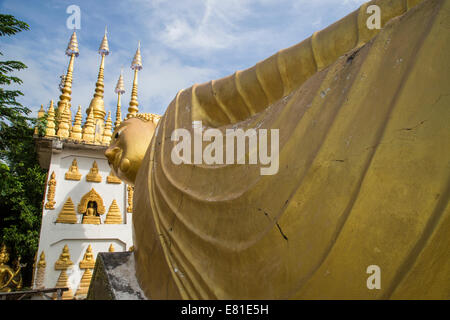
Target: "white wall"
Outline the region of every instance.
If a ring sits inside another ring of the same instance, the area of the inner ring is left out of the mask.
[[[112,243],[116,252],[126,251],[133,245],[132,240],[131,213],[126,213],[127,203],[127,192],[125,184],[110,184],[105,181],[111,171],[102,150],[88,150],[64,149],[59,153],[53,152],[50,165],[48,179],[54,170],[56,176],[55,203],[55,209],[49,210],[44,207],[43,212],[39,246],[36,263],[44,250],[47,263],[44,284],[45,288],[54,288],[61,270],[55,270],[54,265],[60,255],[65,244],[69,247],[70,257],[74,265],[67,273],[69,277],[69,284],[74,294],[78,288],[79,282],[84,271],[79,269],[79,263],[83,258],[86,248],[91,244],[95,259],[99,252],[107,252]],[[76,211],[82,196],[89,192],[93,188],[101,195],[106,211],[101,216],[101,225],[81,224],[82,214],[77,214],[79,224],[64,224],[55,222],[67,198],[71,197]],[[119,225],[103,224],[110,206],[115,198],[122,214],[123,224]],[[75,158],[77,159],[79,171],[82,176],[80,181],[65,180],[65,174]],[[87,182],[86,177],[95,159],[97,163],[102,179],[101,183]],[[43,201],[47,202],[47,196]]]

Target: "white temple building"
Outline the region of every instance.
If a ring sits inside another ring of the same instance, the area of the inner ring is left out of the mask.
[[[71,96],[72,78],[75,59],[79,53],[76,33],[73,32],[66,53],[70,58],[68,69],[60,84],[61,94],[56,107],[51,100],[47,113],[42,106],[37,117],[46,117],[47,123],[44,136],[39,137],[37,130],[35,135],[40,165],[48,171],[47,183],[45,192],[40,236],[33,277],[33,289],[68,287],[69,291],[64,292],[63,299],[82,299],[86,297],[93,271],[96,257],[99,252],[117,251],[128,251],[133,249],[132,230],[132,203],[133,189],[119,180],[111,171],[104,153],[111,140],[113,129],[110,111],[106,114],[103,98],[104,88],[103,81],[104,61],[109,52],[108,41],[105,33],[99,50],[101,61],[93,99],[86,111],[87,115],[86,122],[82,125],[81,106],[74,113],[71,107]],[[140,48],[138,48],[131,66],[135,72],[131,99],[127,117],[137,113],[137,73],[142,67]],[[121,113],[121,96],[125,91],[121,74],[116,89],[118,99],[114,127],[119,126],[122,120]],[[157,122],[160,116],[147,114],[151,120]]]

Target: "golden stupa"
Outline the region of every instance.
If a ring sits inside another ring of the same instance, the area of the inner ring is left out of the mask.
[[[109,209],[106,217],[104,223],[107,224],[122,224],[122,216],[120,212],[120,210],[115,199],[114,199]]]
[[[56,220],[57,223],[64,223],[75,224],[79,221],[78,220],[75,210],[75,207],[70,197],[68,197],[68,198],[64,204],[63,207]]]
[[[76,292],[76,296],[79,297],[83,298],[87,295],[92,277],[92,272],[90,269],[86,269],[83,274],[82,278],[81,278],[79,286]]]
[[[67,287],[69,289],[62,293],[62,300],[69,300],[73,299],[73,293],[69,285],[69,281],[68,276],[65,270],[62,270],[55,286],[55,288],[63,288]],[[57,293],[54,293],[53,297],[55,298],[57,297]]]

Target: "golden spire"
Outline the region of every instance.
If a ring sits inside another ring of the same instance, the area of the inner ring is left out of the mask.
[[[121,73],[116,86],[115,91],[116,92],[118,96],[116,114],[116,120],[114,124],[114,127],[117,128],[120,124],[122,120],[121,119],[121,95],[125,92],[123,78],[123,70],[121,70]]]
[[[55,114],[53,104],[53,100],[51,100],[50,105],[48,110],[48,114],[47,121],[46,131],[45,135],[48,136],[55,136],[56,133],[55,128]]]
[[[98,51],[101,56],[101,60],[94,96],[90,103],[89,108],[85,111],[88,115],[92,108],[93,112],[94,120],[95,124],[97,124],[97,120],[102,120],[103,122],[106,114],[105,110],[103,97],[104,89],[104,64],[105,56],[109,54],[109,50],[107,36],[107,31],[105,28],[105,33]]]
[[[70,138],[77,141],[81,141],[82,135],[82,129],[81,125],[82,119],[82,115],[81,106],[78,106],[78,109],[76,114],[75,117],[74,123],[71,130],[70,134]]]
[[[65,106],[61,114],[60,115],[59,125],[58,129],[57,136],[61,138],[68,138],[70,133],[69,131],[70,127],[70,113],[69,108],[65,102]]]
[[[107,145],[109,145],[111,140],[112,134],[112,126],[111,113],[109,110],[105,128],[103,134],[102,140],[102,144]]]
[[[115,249],[113,244],[111,244],[108,250],[108,252],[115,252]]]
[[[102,40],[101,44],[99,48],[99,53],[102,54],[108,55],[109,53],[109,49],[107,37],[107,28],[105,25],[105,31],[104,36]]]
[[[129,103],[128,113],[127,118],[138,113],[138,103],[137,99],[138,81],[138,71],[142,69],[142,61],[140,51],[140,41],[131,65],[131,69],[134,70],[134,77],[131,96],[131,99]]]
[[[94,123],[93,111],[91,110],[89,113],[85,123],[83,127],[82,140],[83,141],[89,143],[93,143],[94,139],[95,128]]]
[[[71,97],[72,89],[71,91],[72,83],[72,78],[74,62],[74,57],[78,57],[79,53],[78,44],[75,30],[74,30],[66,50],[66,55],[70,56],[69,66],[68,67],[67,72],[64,78],[64,84],[61,90],[62,93],[59,98],[58,105],[58,113],[63,112],[64,105],[67,104],[69,108],[69,114],[70,112],[70,105]]]

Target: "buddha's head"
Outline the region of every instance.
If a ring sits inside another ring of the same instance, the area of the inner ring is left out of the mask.
[[[152,121],[146,121],[139,118],[133,117],[122,122],[115,130],[109,147],[105,152],[109,164],[116,176],[126,183],[132,185],[134,185],[137,173],[147,150],[155,130],[156,126]]]

